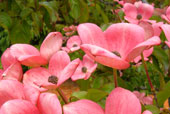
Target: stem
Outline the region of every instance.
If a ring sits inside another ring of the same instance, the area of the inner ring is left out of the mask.
[[[115,69],[113,69],[113,73],[114,79],[115,88],[118,87],[117,76],[117,70]]]
[[[60,88],[59,87],[56,89],[59,94],[65,103],[66,104],[70,103],[69,102],[66,96]]]
[[[39,2],[36,0],[34,0],[35,10],[36,11],[37,11],[38,5],[37,3]]]
[[[158,104],[157,97],[155,91],[155,90],[151,81],[148,71],[146,63],[144,59],[144,56],[142,52],[141,56],[143,65],[144,65],[145,70],[148,81],[151,88],[151,92],[153,93],[155,102],[156,102],[156,106],[159,108],[160,108]]]
[[[145,70],[148,81],[151,88],[151,91],[154,91],[155,90],[152,83],[148,72],[146,63],[144,59],[143,52],[141,55],[143,65],[144,65]]]

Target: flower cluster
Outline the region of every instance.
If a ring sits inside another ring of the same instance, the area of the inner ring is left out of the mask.
[[[66,35],[71,37],[67,41],[66,46],[63,48],[63,35],[59,32],[52,32],[48,34],[41,45],[39,50],[33,46],[28,44],[14,44],[10,47],[2,54],[1,61],[3,69],[0,70],[0,114],[77,114],[147,114],[151,114],[153,113],[147,110],[142,112],[141,103],[145,105],[153,103],[153,99],[148,97],[144,97],[145,95],[138,92],[132,92],[116,85],[116,76],[115,79],[115,89],[107,96],[104,110],[100,105],[93,101],[85,99],[78,100],[74,102],[69,102],[60,89],[60,86],[69,79],[73,81],[81,79],[85,80],[89,79],[92,73],[96,70],[98,63],[111,68],[121,70],[129,68],[132,62],[138,63],[141,59],[141,53],[144,57],[144,60],[148,60],[148,57],[153,53],[153,46],[159,45],[161,41],[159,37],[162,30],[163,30],[168,41],[164,42],[170,47],[170,25],[162,22],[157,23],[156,21],[148,19],[152,16],[155,7],[146,3],[132,1],[129,3],[125,1],[117,1],[123,5],[122,10],[125,14],[125,18],[129,23],[124,22],[120,23],[112,24],[104,31],[97,25],[93,23],[83,23],[76,26],[65,27]],[[68,54],[81,50],[85,53],[82,57],[82,60],[79,58],[72,60]],[[50,92],[51,89],[57,89],[65,104],[61,104],[56,94]],[[168,8],[165,15],[161,16],[170,24],[170,8]],[[22,65],[30,67],[27,71],[23,73]],[[77,31],[78,35],[72,35]]]

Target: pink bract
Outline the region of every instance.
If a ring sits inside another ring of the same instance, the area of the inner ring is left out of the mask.
[[[36,67],[47,64],[49,59],[50,59],[50,57],[60,49],[62,44],[62,37],[61,33],[57,32],[52,32],[51,34],[50,32],[43,42],[40,48],[40,53],[36,48],[31,45],[27,44],[15,44],[10,47],[11,54],[15,57],[17,58],[17,60],[21,62],[21,64],[28,66]]]
[[[18,99],[14,99],[16,100],[12,100],[5,102],[7,103],[4,103],[0,109],[0,113],[3,114],[40,114],[36,106],[31,103],[31,102],[24,100]]]
[[[39,97],[38,104],[37,106],[41,114],[62,114],[62,110],[61,105],[56,95],[51,93],[41,93]]]
[[[166,12],[165,16],[164,13],[161,17],[167,21],[169,24],[170,22],[170,6],[169,6],[166,11]]]
[[[137,24],[140,20],[144,20],[146,21],[152,16],[154,9],[154,7],[153,6],[146,3],[142,3],[140,0],[139,2],[135,2],[135,4],[127,3],[124,4],[123,7],[125,14],[125,19],[131,23],[133,23]]]
[[[84,100],[79,100],[75,102],[70,103],[63,106],[63,108],[64,114],[104,114],[104,110],[96,103],[92,101],[83,99]]]
[[[11,49],[7,48],[4,53],[3,53],[1,57],[1,61],[3,69],[0,74],[1,76],[0,75],[0,80],[3,79],[9,79],[16,80],[20,81],[22,77],[23,74],[21,65],[16,59],[10,52],[10,50]]]
[[[105,114],[141,114],[141,105],[139,100],[133,93],[128,90],[124,89],[120,87],[118,87],[114,89],[109,95],[106,100],[105,110]],[[153,114],[151,113],[147,113],[151,111],[144,111],[146,112],[142,114]]]
[[[24,89],[22,84],[20,82],[13,80],[0,80],[0,99],[1,97],[0,102],[0,108],[2,104],[3,105],[6,101],[14,99],[25,99]]]
[[[160,27],[163,29],[163,30],[165,34],[166,38],[168,41],[165,41],[165,42],[168,46],[170,49],[170,25],[169,24],[165,24]]]
[[[130,66],[129,62],[133,60],[134,60],[134,58],[140,55],[145,49],[149,49],[151,47],[155,45],[159,45],[161,41],[160,41],[159,37],[155,36],[146,40],[145,39],[145,34],[144,29],[137,25],[133,24],[124,23],[112,24],[104,33],[97,25],[90,23],[86,23],[84,24],[80,24],[78,27],[78,32],[82,41],[81,49],[90,57],[101,64],[106,65],[106,66],[118,69],[125,69],[129,67]]]
[[[83,61],[80,62],[76,70],[72,76],[71,79],[74,81],[80,79],[85,79],[86,80],[91,76],[92,72],[94,72],[97,67],[97,64],[93,61],[95,60],[93,60],[89,57],[86,55],[83,56]]]
[[[3,68],[6,69],[12,64],[16,62],[16,58],[10,53],[10,49],[8,47],[4,52],[1,57],[1,63]]]

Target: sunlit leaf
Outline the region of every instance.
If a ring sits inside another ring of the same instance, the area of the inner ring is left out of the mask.
[[[153,105],[147,105],[145,106],[146,110],[152,111],[151,112],[154,114],[160,114],[160,109],[157,107]]]
[[[108,93],[98,89],[88,89],[87,98],[91,100],[96,101],[96,102],[100,100],[106,96],[108,95]]]
[[[170,81],[168,82],[167,82],[163,89],[159,92],[157,93],[157,97],[158,103],[161,107],[167,98],[168,99],[170,96],[169,92],[170,94]]]

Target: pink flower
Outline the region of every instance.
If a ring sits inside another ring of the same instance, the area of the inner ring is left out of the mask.
[[[45,39],[41,45],[40,50],[40,52],[34,47],[32,45],[26,44],[15,44],[10,47],[10,51],[13,56],[16,57],[19,62],[21,62],[21,64],[28,66],[37,67],[42,65],[46,65],[48,62],[48,61],[52,55],[58,51],[61,47],[62,43],[62,37],[61,33],[57,32],[52,32],[50,33],[49,33],[47,37]]]
[[[16,80],[20,81],[22,78],[22,76],[23,74],[21,65],[16,59],[10,52],[10,50],[11,49],[7,48],[4,53],[3,53],[1,57],[1,61],[3,69],[1,70],[0,71],[0,80],[3,79],[9,79]]]
[[[67,51],[65,52],[70,53],[76,51],[80,49],[81,42],[81,38],[80,40],[79,36],[75,35],[75,36],[70,37],[67,42],[66,47],[62,47],[63,51]]]
[[[161,17],[167,21],[169,24],[170,22],[170,6],[169,6],[166,11],[165,16],[164,13]]]
[[[142,3],[140,0],[139,2],[135,2],[135,4],[127,3],[124,4],[123,7],[125,15],[125,19],[131,23],[135,23],[136,25],[139,21],[143,20],[144,21],[148,21],[149,19],[152,15],[154,11],[154,7],[153,6],[146,3]]]
[[[41,67],[33,68],[29,70],[24,74],[23,83],[27,85],[30,85],[36,88],[41,91],[46,91],[47,89],[45,88],[55,88],[61,85],[61,84],[72,76],[76,69],[79,64],[80,60],[78,59],[76,59],[72,61],[70,61],[70,59],[67,53],[63,51],[58,51],[58,52],[54,54],[51,58],[49,62],[49,69],[43,68]]]
[[[139,26],[134,24],[122,23],[114,24],[107,28],[107,29],[104,33],[97,25],[89,23],[84,23],[86,24],[80,24],[78,27],[78,31],[80,38],[82,41],[81,49],[90,57],[97,62],[106,66],[118,69],[125,69],[129,67],[131,65],[128,63],[138,56],[145,50],[155,45],[159,45],[161,41],[160,41],[159,37],[155,36],[146,40],[145,39],[145,34],[144,29]]]
[[[71,79],[74,81],[80,79],[85,79],[86,80],[91,76],[92,72],[94,72],[97,67],[97,64],[93,61],[95,60],[93,60],[86,55],[83,56],[83,61],[80,62],[76,70],[72,76]]]
[[[72,25],[68,27],[64,27],[63,29],[66,33],[65,34],[66,36],[70,36],[74,34],[77,30],[77,26]]]
[[[1,96],[0,103],[0,113],[3,114],[56,114],[62,114],[61,104],[60,103],[56,95],[51,93],[41,93],[35,88],[27,85],[23,85],[23,84],[17,81],[11,80],[1,80],[0,83],[0,98]]]
[[[143,92],[141,93],[137,91],[135,91],[133,92],[143,105],[149,105],[153,104],[153,100],[152,97],[148,96],[145,97],[145,93]]]
[[[23,85],[23,84],[15,80],[1,80],[0,83],[0,107],[6,102],[10,100],[17,99],[27,100],[31,102],[33,104],[37,104],[37,100],[39,95],[40,94],[38,90],[30,86]]]
[[[131,92],[128,90],[118,87],[116,88],[111,92],[106,100],[105,110],[105,114],[141,114],[141,106],[140,102],[136,96]],[[145,113],[142,114],[147,114],[146,111]],[[153,114],[151,113],[147,113],[149,114]],[[149,110],[148,112],[150,112]]]

